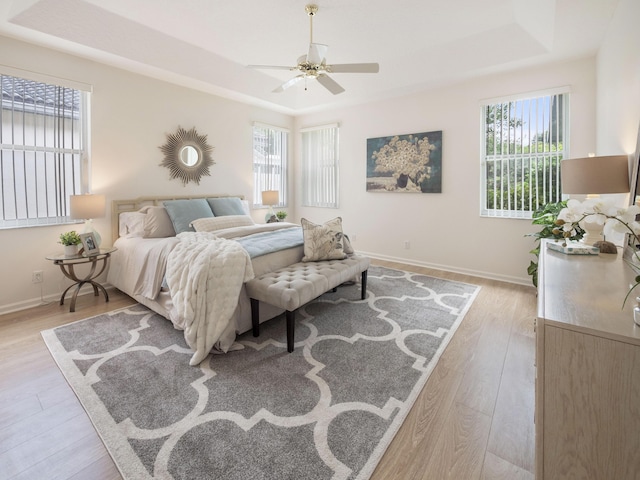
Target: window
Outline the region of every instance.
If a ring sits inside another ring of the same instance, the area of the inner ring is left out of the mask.
[[[569,94],[564,90],[556,93],[543,94],[526,98],[500,100],[482,106],[483,131],[482,140],[482,185],[481,214],[487,216],[515,218],[531,218],[533,212],[549,202],[561,201],[560,176],[560,161],[568,155],[569,105]]]
[[[0,228],[8,228],[62,223],[69,222],[69,195],[87,192],[87,124],[88,94],[81,90],[4,74],[0,74],[2,94],[0,139]]]
[[[288,141],[289,131],[280,128],[256,123],[253,127],[253,169],[254,181],[253,204],[254,208],[262,208],[262,191],[275,190],[279,192],[279,203],[273,207],[283,207],[287,205],[287,175]]]
[[[304,129],[301,130],[302,134],[302,206],[308,206],[338,208],[338,138],[339,128],[338,124],[334,124]]]

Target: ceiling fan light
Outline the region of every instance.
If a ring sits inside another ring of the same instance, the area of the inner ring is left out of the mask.
[[[282,84],[273,91],[275,93],[280,93],[304,79],[308,78],[315,79],[334,95],[344,92],[346,90],[331,78],[327,76],[325,72],[330,73],[377,73],[379,69],[378,63],[363,63],[328,65],[326,63],[325,57],[328,50],[328,45],[313,42],[313,16],[317,13],[318,9],[317,5],[309,4],[304,8],[310,18],[310,40],[308,53],[299,57],[297,61],[297,65],[289,68],[292,72],[298,70],[300,74]],[[251,68],[269,68],[284,69],[289,67],[276,66],[252,65]]]

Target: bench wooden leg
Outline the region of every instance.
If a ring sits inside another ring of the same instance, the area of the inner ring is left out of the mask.
[[[368,270],[366,270],[362,272],[361,277],[361,298],[363,301],[366,297],[367,281],[367,274]]]
[[[259,301],[250,297],[251,310],[252,328],[253,336],[258,338],[259,334]]]
[[[287,309],[286,314],[287,341],[287,349],[290,354],[294,351],[294,340],[295,318],[295,311],[288,311]]]

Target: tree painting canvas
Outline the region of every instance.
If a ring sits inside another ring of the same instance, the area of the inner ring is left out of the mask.
[[[376,192],[442,193],[442,131],[427,132],[374,138],[367,139],[367,176],[366,187],[367,191]]]

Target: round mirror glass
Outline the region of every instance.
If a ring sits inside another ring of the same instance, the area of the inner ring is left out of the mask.
[[[198,151],[192,146],[189,145],[182,147],[179,153],[179,157],[181,162],[185,165],[190,167],[195,166],[199,159],[198,156]]]

